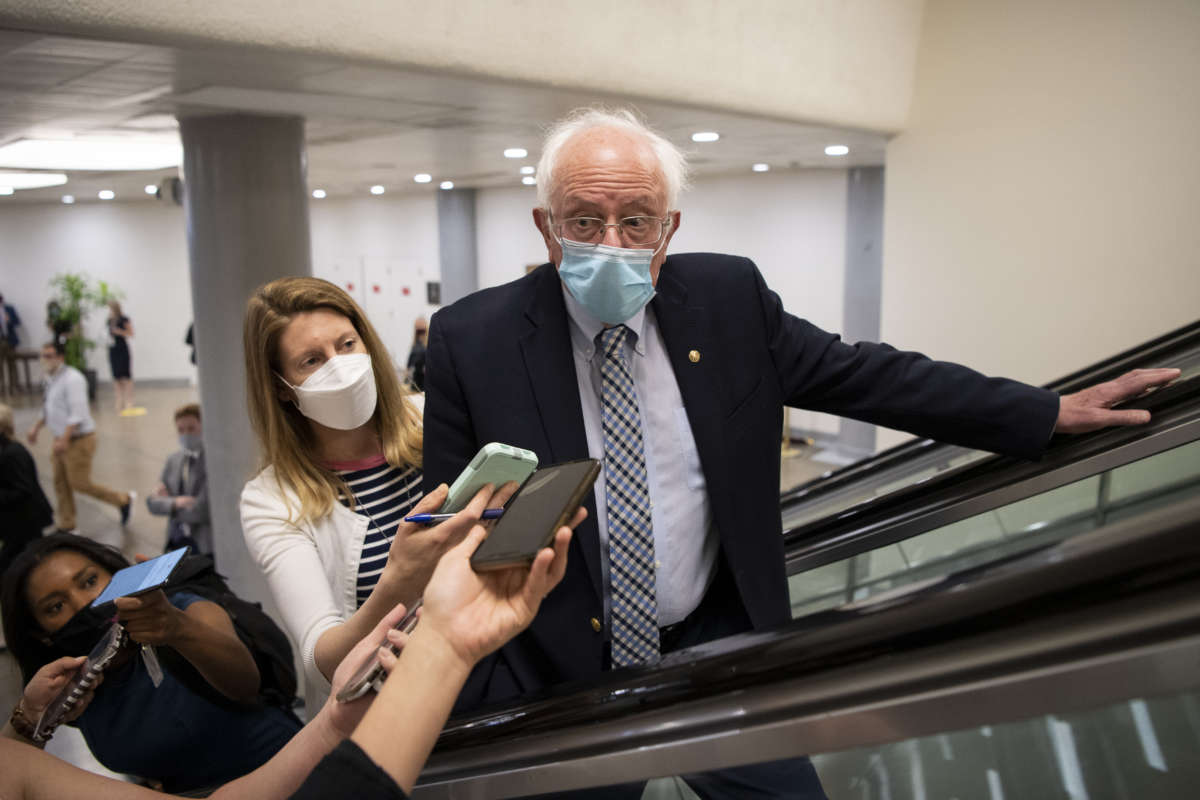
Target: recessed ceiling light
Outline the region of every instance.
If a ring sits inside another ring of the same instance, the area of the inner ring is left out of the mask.
[[[447,180],[440,183],[440,188],[443,190],[449,190],[454,188],[454,182]]]
[[[705,131],[701,132],[696,132],[692,134],[692,141],[697,142],[713,142],[718,141],[720,137],[719,133],[711,131]]]
[[[312,197],[316,199],[324,199],[327,195],[325,190],[321,189],[315,189],[312,193]]]
[[[158,195],[158,187],[151,184],[147,184],[144,188],[145,193],[148,195]]]
[[[520,173],[523,175],[530,175],[534,174],[535,170],[534,166],[522,166],[520,169]]]
[[[385,191],[385,187],[381,185],[375,185],[370,188],[370,193],[374,195],[382,195]]]
[[[114,191],[105,189],[98,192],[99,199],[104,200],[110,200],[115,198],[115,194]]]
[[[55,173],[39,172],[35,173],[21,172],[0,172],[0,185],[18,190],[40,188],[67,184],[67,176],[62,173]]]
[[[14,194],[14,190],[12,187],[4,186],[0,186],[0,196],[9,196]]]
[[[62,196],[62,204],[75,204],[75,196],[67,194]]]
[[[414,175],[413,180],[417,183],[423,184],[428,183],[432,181],[432,176],[427,173],[421,173]]]
[[[769,164],[765,163],[756,163],[752,165],[752,170],[755,172],[766,172],[770,170]]]
[[[536,178],[532,176],[526,176],[522,178],[522,183],[525,185],[529,185],[531,186],[536,184]]]
[[[503,154],[506,158],[510,158],[514,159],[519,158],[524,158],[529,154],[525,148],[508,148],[504,150]]]
[[[168,168],[182,164],[182,148],[179,141],[161,138],[132,137],[118,140],[81,137],[77,139],[25,139],[0,147],[0,167],[40,169],[121,171]]]
[[[831,156],[843,156],[848,154],[849,150],[848,146],[842,145],[830,145],[824,148],[825,154]]]

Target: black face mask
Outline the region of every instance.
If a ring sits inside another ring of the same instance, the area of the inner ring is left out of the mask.
[[[88,605],[80,610],[62,627],[48,635],[49,646],[57,652],[59,656],[76,656],[87,655],[105,635],[111,625],[112,619],[112,609],[105,613]]]

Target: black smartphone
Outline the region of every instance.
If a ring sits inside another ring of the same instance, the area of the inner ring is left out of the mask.
[[[550,545],[557,530],[571,520],[600,473],[601,462],[594,459],[582,459],[549,466],[535,471],[505,506],[504,513],[488,536],[471,557],[471,565],[477,572],[531,563],[541,549]]]
[[[111,602],[120,597],[138,595],[166,585],[190,548],[186,546],[162,555],[117,571],[103,591],[91,603],[91,607],[98,607]]]

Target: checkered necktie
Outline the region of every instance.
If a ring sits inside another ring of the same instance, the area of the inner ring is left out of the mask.
[[[602,418],[605,458],[605,481],[612,608],[612,662],[617,666],[658,661],[660,648],[655,589],[655,554],[641,422],[635,386],[625,361],[623,345],[629,329],[622,325],[603,330],[597,337],[605,358],[601,365],[602,385]]]

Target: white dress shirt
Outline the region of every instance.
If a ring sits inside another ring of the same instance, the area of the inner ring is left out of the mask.
[[[80,436],[94,432],[95,425],[90,413],[88,402],[86,377],[76,369],[65,364],[46,380],[43,413],[46,425],[56,437],[61,437],[68,426],[76,424],[75,435]]]
[[[714,574],[719,545],[695,442],[675,376],[652,310],[648,306],[624,323],[634,335],[625,337],[625,358],[636,388],[642,424],[656,562],[657,613],[660,627],[680,622],[698,606]],[[604,353],[597,353],[595,338],[604,327],[563,287],[589,453],[592,458],[604,460],[604,443],[601,412],[601,364]],[[594,486],[600,543],[606,624],[610,616],[607,513],[603,473]]]

